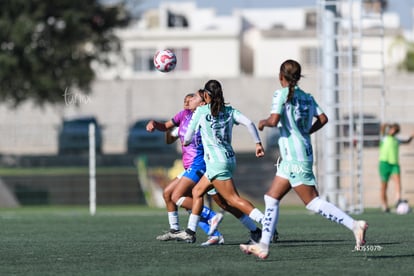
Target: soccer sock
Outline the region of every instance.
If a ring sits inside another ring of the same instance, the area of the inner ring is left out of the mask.
[[[251,231],[255,231],[257,228],[257,226],[251,218],[244,214],[239,218],[239,219],[242,224],[248,229]]]
[[[201,211],[200,217],[205,218],[207,220],[209,220],[217,214],[212,210],[206,206],[203,206],[202,213]]]
[[[279,215],[279,200],[273,198],[267,195],[264,196],[265,206],[265,211],[263,220],[262,225],[262,236],[260,242],[268,246],[269,246],[271,240],[277,224]]]
[[[194,232],[196,232],[196,228],[198,223],[200,219],[200,216],[192,214],[190,214],[188,222],[188,229],[189,229]]]
[[[264,216],[262,212],[256,208],[255,208],[250,212],[249,217],[260,224],[262,224],[262,220]]]
[[[200,227],[207,235],[210,229],[210,224],[209,224],[207,219],[202,217],[199,218],[198,227]],[[192,214],[191,210],[187,210],[187,212],[188,212],[190,216]],[[215,231],[214,234],[212,235],[215,235]]]
[[[319,214],[326,218],[339,224],[343,224],[346,227],[351,230],[353,230],[353,225],[354,221],[351,217],[334,205],[318,197],[315,197],[312,201],[307,204],[306,207],[309,210]]]
[[[172,212],[168,212],[168,218],[170,226],[170,229],[177,230],[179,230],[179,219],[177,210]]]
[[[200,217],[200,219],[198,223],[198,225],[206,234],[208,233],[210,229],[210,225],[209,225],[208,221],[203,218]]]

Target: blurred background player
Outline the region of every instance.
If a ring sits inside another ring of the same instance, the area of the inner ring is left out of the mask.
[[[387,192],[388,183],[391,177],[395,185],[395,195],[396,209],[402,201],[401,196],[402,185],[401,187],[401,173],[399,159],[399,144],[407,144],[411,142],[413,138],[413,134],[406,140],[397,138],[397,135],[400,131],[400,125],[396,123],[393,124],[385,124],[381,125],[380,133],[381,137],[379,149],[379,173],[381,180],[381,189],[380,191],[381,207],[384,212],[389,212]]]

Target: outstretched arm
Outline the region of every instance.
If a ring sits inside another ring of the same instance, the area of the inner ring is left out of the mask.
[[[159,122],[154,120],[150,120],[147,124],[146,129],[148,132],[152,132],[155,130],[164,131],[164,132],[174,127],[175,126],[172,120],[171,120],[164,122]]]
[[[264,155],[264,149],[262,145],[260,137],[256,127],[252,121],[248,118],[242,114],[240,113],[237,119],[238,122],[246,126],[249,132],[256,144],[256,148],[255,151],[256,157],[263,157]]]
[[[407,144],[411,142],[414,137],[414,134],[412,135],[408,138],[409,139],[403,140],[400,139],[400,143],[403,144]]]
[[[386,130],[389,125],[390,124],[385,123],[381,125],[380,130],[380,135],[383,136],[385,135]]]

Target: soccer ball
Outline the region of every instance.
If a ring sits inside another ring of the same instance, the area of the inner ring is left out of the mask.
[[[160,50],[155,53],[153,60],[154,65],[157,70],[164,73],[172,71],[176,66],[177,60],[175,54],[170,50]]]
[[[405,201],[401,201],[398,205],[396,209],[396,213],[400,215],[408,214],[411,210],[411,209],[407,201],[403,200]]]

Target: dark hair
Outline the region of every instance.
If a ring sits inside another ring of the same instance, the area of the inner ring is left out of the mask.
[[[292,60],[287,60],[281,64],[280,69],[280,73],[285,79],[289,84],[289,92],[287,100],[287,102],[289,102],[293,96],[294,92],[294,88],[297,84],[301,77],[301,68],[300,64],[296,61]]]
[[[222,88],[220,83],[216,80],[210,80],[205,84],[204,89],[204,91],[208,93],[211,98],[211,105],[210,109],[213,116],[218,116],[219,112],[223,109],[225,105]]]
[[[397,123],[395,123],[390,126],[393,127],[395,130],[395,134],[398,134],[400,131],[400,125]]]

